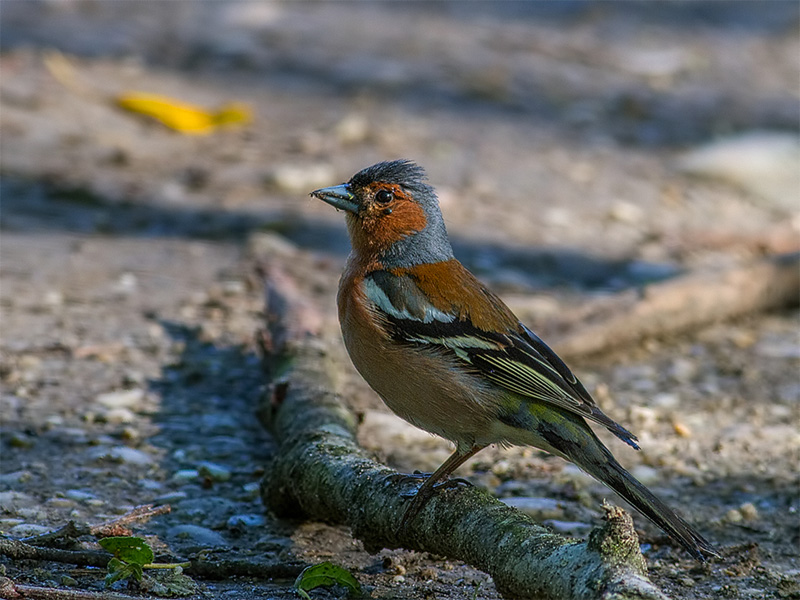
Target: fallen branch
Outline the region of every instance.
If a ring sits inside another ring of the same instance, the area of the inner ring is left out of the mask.
[[[132,596],[109,591],[101,591],[97,592],[80,590],[75,590],[19,584],[6,577],[0,577],[0,598],[11,600],[33,599],[38,600],[139,600],[141,596]]]
[[[770,258],[752,265],[715,272],[693,273],[666,281],[648,285],[639,290],[628,291],[591,302],[548,325],[542,333],[562,357],[567,358],[590,355],[650,338],[674,334],[749,314],[795,306],[800,302],[800,254],[790,254]],[[514,308],[525,321],[525,306],[515,302]]]
[[[331,349],[318,335],[320,319],[314,316],[289,277],[274,267],[269,274],[267,297],[267,330],[262,337],[262,347],[269,350],[265,362],[273,377],[280,376],[262,410],[281,446],[262,485],[262,500],[279,516],[303,517],[348,525],[369,551],[402,547],[462,560],[491,574],[499,590],[510,597],[566,599],[662,599],[666,598],[646,577],[646,568],[630,518],[622,509],[608,510],[606,525],[593,531],[588,542],[580,543],[551,533],[536,522],[474,487],[440,490],[406,529],[399,531],[399,524],[407,502],[401,494],[409,491],[408,483],[387,467],[376,462],[355,442],[356,421],[335,392],[337,366]]]
[[[91,533],[91,529],[88,525],[70,520],[67,524],[53,531],[21,539],[20,541],[31,546],[43,546],[56,547],[74,544],[78,538]]]
[[[307,565],[302,563],[266,562],[255,560],[223,560],[218,561],[194,560],[184,569],[184,573],[196,577],[215,580],[238,576],[250,577],[262,579],[288,579],[296,577]],[[105,569],[112,555],[104,551],[90,550],[68,550],[30,545],[20,540],[0,538],[0,555],[6,556],[14,560],[33,560],[96,567]]]
[[[112,556],[105,551],[85,550],[68,550],[39,546],[33,546],[19,540],[4,538],[0,538],[0,555],[7,556],[15,560],[30,560],[47,561],[86,566],[105,568]]]

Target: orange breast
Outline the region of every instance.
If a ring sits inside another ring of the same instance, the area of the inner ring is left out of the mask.
[[[338,299],[339,317],[345,344],[354,366],[392,411],[402,418],[416,426],[460,444],[472,445],[488,429],[498,413],[497,401],[489,383],[461,368],[456,359],[433,349],[400,345],[389,337],[368,307],[364,293],[351,270],[347,270],[340,283]]]

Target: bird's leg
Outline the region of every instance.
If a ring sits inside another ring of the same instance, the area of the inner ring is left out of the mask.
[[[400,530],[404,529],[410,521],[412,521],[421,510],[433,494],[439,481],[446,477],[479,451],[486,447],[486,445],[474,445],[468,451],[464,452],[458,449],[431,475],[427,477],[413,496],[409,505],[405,511],[400,524]],[[458,484],[466,480],[455,480],[454,483]]]

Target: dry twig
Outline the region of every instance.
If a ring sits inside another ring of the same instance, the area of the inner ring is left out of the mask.
[[[692,273],[666,281],[648,285],[640,290],[628,291],[591,302],[548,325],[545,336],[562,357],[571,358],[599,353],[608,349],[635,343],[643,339],[675,334],[744,315],[795,306],[800,302],[800,254],[790,254],[770,258],[751,265],[715,272]],[[525,307],[516,302],[515,308],[524,319]]]
[[[6,577],[0,577],[0,598],[8,600],[21,600],[25,599],[38,600],[136,600],[141,597],[136,597],[109,591],[90,591],[66,589],[18,584]]]
[[[98,538],[107,537],[131,535],[131,531],[125,527],[128,524],[136,522],[144,522],[155,516],[169,513],[171,509],[170,505],[155,506],[148,504],[135,507],[127,513],[119,517],[91,527],[90,533]]]

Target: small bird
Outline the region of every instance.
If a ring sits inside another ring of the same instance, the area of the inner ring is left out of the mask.
[[[532,446],[569,460],[623,497],[700,560],[717,554],[711,544],[619,464],[589,426],[587,420],[603,426],[636,450],[638,438],[603,413],[571,370],[539,337],[518,320],[501,299],[481,284],[454,256],[434,189],[426,181],[424,169],[407,159],[378,163],[358,172],[346,183],[313,191],[311,195],[345,212],[352,249],[337,291],[338,314],[346,348],[356,369],[395,414],[417,427],[452,441],[457,449],[418,489],[404,516],[403,524],[416,515],[442,481],[465,461],[490,444]]]

